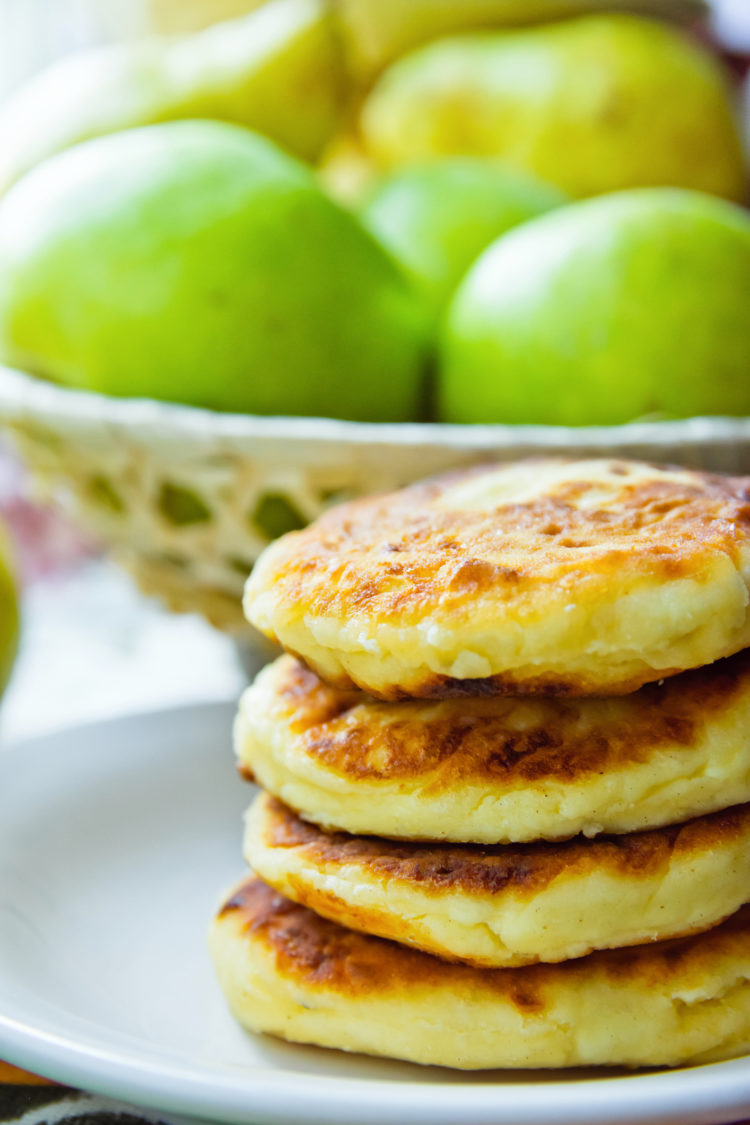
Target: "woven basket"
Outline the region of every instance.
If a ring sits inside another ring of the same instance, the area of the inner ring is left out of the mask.
[[[323,419],[258,417],[224,414],[147,400],[124,400],[70,390],[0,367],[0,425],[11,434],[43,496],[62,504],[132,573],[145,592],[159,595],[173,610],[200,612],[219,629],[249,637],[239,604],[243,585],[257,555],[274,536],[310,521],[335,502],[400,486],[447,468],[491,458],[504,460],[537,453],[619,454],[733,473],[750,473],[750,419],[705,418],[578,429],[538,426],[454,426],[434,424],[366,424]]]

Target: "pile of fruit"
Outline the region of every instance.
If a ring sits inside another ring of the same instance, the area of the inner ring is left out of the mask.
[[[715,56],[683,27],[622,12],[581,13],[584,3],[548,4],[560,21],[493,27],[492,8],[508,22],[508,0],[377,5],[373,0],[269,0],[250,14],[187,36],[103,48],[64,60],[20,91],[0,112],[0,360],[36,375],[109,395],[150,397],[226,411],[389,421],[615,424],[636,418],[750,414],[750,224],[747,171],[729,82]]]

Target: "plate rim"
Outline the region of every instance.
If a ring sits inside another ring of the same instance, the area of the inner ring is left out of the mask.
[[[51,1027],[30,1021],[12,1010],[0,1011],[0,1052],[7,1060],[52,1079],[161,1111],[237,1123],[250,1122],[254,1117],[281,1125],[311,1120],[311,1113],[323,1113],[330,1125],[381,1125],[384,1114],[394,1113],[399,1124],[459,1125],[469,1115],[473,1125],[596,1125],[605,1119],[608,1125],[657,1125],[709,1125],[730,1120],[732,1114],[750,1114],[750,1060],[749,1056],[688,1068],[559,1080],[498,1082],[492,1080],[416,1082],[285,1070],[252,1064],[242,1075],[191,1069],[188,1062],[162,1057],[149,1059],[147,1047],[118,1045],[116,1040],[128,1038],[115,1030],[115,1044],[96,1046],[92,1032],[67,1031],[53,1018]],[[85,757],[109,727],[148,726],[162,722],[189,724],[191,715],[214,713],[228,719],[234,711],[234,702],[220,699],[140,711],[74,725],[7,743],[0,748],[0,775],[14,769],[13,761],[54,746],[61,739],[76,740]]]
[[[209,1118],[242,1125],[260,1114],[264,1122],[306,1122],[314,1112],[324,1112],[331,1125],[349,1125],[355,1104],[366,1109],[356,1119],[360,1125],[379,1125],[385,1113],[398,1113],[400,1123],[431,1121],[438,1125],[453,1125],[470,1117],[473,1125],[534,1125],[555,1121],[555,1125],[636,1123],[677,1122],[681,1125],[729,1121],[729,1114],[750,1112],[750,1077],[746,1057],[689,1069],[565,1081],[500,1083],[490,1080],[465,1086],[458,1082],[416,1083],[299,1073],[278,1072],[269,1067],[249,1067],[246,1076],[225,1075],[219,1080],[176,1063],[147,1061],[136,1051],[116,1050],[26,1026],[12,1017],[0,1013],[0,1050],[9,1061],[62,1082],[161,1111]],[[283,1104],[279,1105],[279,1081],[287,1081]],[[745,1087],[730,1080],[744,1073]],[[618,1107],[612,1113],[615,1087]]]

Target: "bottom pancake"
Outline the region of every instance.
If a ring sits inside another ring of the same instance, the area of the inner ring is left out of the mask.
[[[601,952],[558,965],[537,965],[508,969],[480,969],[448,962],[390,941],[348,930],[283,897],[256,878],[250,878],[225,902],[211,928],[210,943],[220,983],[235,1017],[249,1030],[273,1034],[294,1041],[454,1068],[549,1068],[596,1065],[655,1066],[709,1061],[741,1055],[750,1049],[750,907],[744,907],[724,923],[701,935],[622,950]]]
[[[270,795],[261,792],[248,813],[244,856],[257,874],[279,892],[342,925],[413,945],[439,956],[488,967],[562,961],[600,949],[632,945],[706,930],[750,900],[750,803],[694,820],[682,825],[613,837],[579,838],[565,842],[488,846],[402,843],[328,832],[304,821]]]

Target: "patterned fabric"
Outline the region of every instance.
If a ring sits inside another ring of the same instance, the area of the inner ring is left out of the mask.
[[[0,1125],[102,1125],[170,1125],[168,1120],[156,1114],[104,1098],[79,1092],[64,1086],[53,1084],[0,1062]]]

